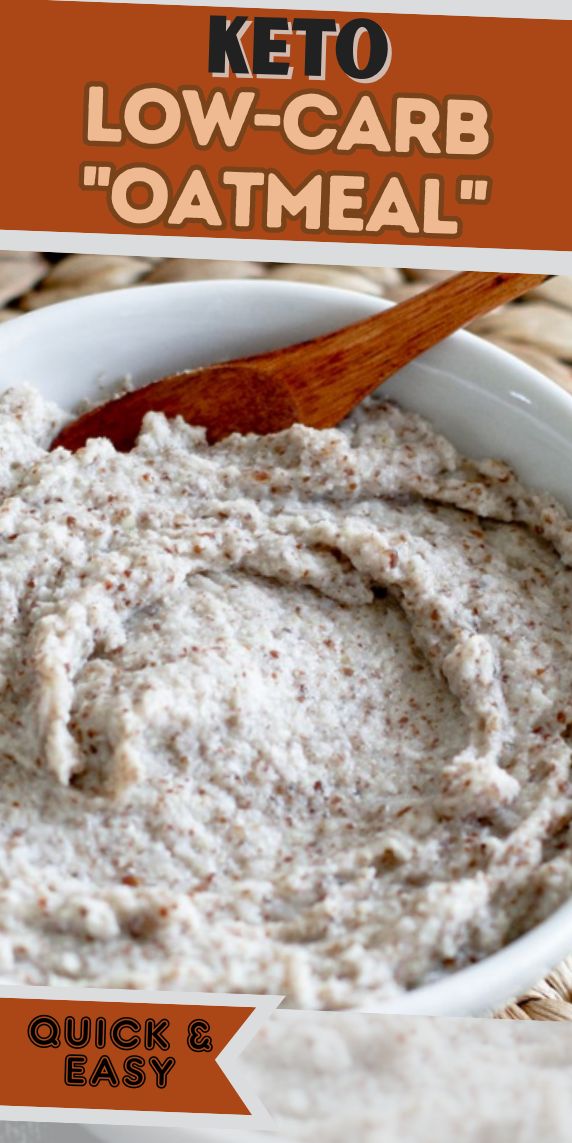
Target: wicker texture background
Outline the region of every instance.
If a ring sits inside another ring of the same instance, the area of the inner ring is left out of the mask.
[[[0,321],[14,320],[20,315],[46,305],[97,292],[139,285],[221,278],[262,278],[302,281],[365,292],[398,301],[424,289],[429,284],[449,276],[447,272],[383,268],[170,259],[80,254],[67,256],[51,254],[0,252]],[[512,304],[500,308],[469,326],[471,330],[520,357],[572,393],[572,277],[556,277]],[[508,1004],[497,1016],[504,1019],[572,1021],[572,955],[526,995]]]

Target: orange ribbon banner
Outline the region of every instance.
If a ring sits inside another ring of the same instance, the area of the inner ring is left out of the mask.
[[[239,1055],[232,1043],[259,1007],[258,1017],[276,1006],[274,1001],[264,997],[254,1007],[233,997],[196,1003],[191,996],[188,1003],[174,1002],[168,992],[162,1001],[141,999],[141,994],[106,993],[115,999],[85,999],[86,991],[77,999],[53,999],[48,989],[41,997],[0,997],[0,1016],[4,1048],[0,1073],[0,1105],[3,1118],[10,1118],[9,1109],[24,1109],[27,1118],[33,1109],[73,1109],[87,1114],[71,1116],[80,1120],[97,1120],[97,1111],[139,1113],[139,1122],[145,1123],[145,1113],[162,1113],[168,1122],[174,1115],[226,1118],[232,1123],[242,1120],[251,1121],[252,1112],[222,1067],[221,1055],[229,1065],[232,1054]]]
[[[243,238],[556,251],[572,250],[572,222],[565,165],[570,108],[569,63],[572,53],[572,21],[240,8],[185,5],[79,2],[72,0],[31,0],[9,8],[8,25],[12,42],[27,44],[25,53],[5,51],[0,84],[3,106],[4,173],[0,188],[0,225],[3,230],[208,238]]]

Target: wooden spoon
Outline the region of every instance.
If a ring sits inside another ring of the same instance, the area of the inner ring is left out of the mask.
[[[291,347],[171,376],[147,385],[95,408],[64,428],[51,445],[76,450],[92,437],[108,437],[119,450],[128,451],[134,444],[147,411],[161,411],[170,417],[181,415],[187,422],[206,427],[209,441],[216,442],[233,432],[266,434],[282,430],[297,422],[317,428],[335,427],[360,402],[399,369],[474,318],[513,299],[545,281],[546,275],[465,272],[453,277],[396,306],[343,329]]]

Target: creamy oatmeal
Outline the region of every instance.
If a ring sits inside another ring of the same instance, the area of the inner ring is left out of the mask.
[[[285,993],[296,1006],[360,1006],[486,956],[547,915],[572,892],[570,745],[572,717],[572,523],[559,506],[524,489],[501,462],[468,462],[419,418],[372,398],[339,431],[293,429],[270,438],[236,437],[210,448],[200,430],[150,414],[133,453],[119,455],[107,441],[92,441],[77,455],[45,451],[63,416],[31,390],[22,388],[0,399],[0,974],[23,981]]]

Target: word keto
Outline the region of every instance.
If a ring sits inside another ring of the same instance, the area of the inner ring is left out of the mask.
[[[170,1052],[171,1045],[167,1035],[170,1024],[168,1019],[148,1019],[143,1022],[127,1015],[109,1022],[104,1016],[93,1020],[89,1017],[67,1017],[62,1025],[54,1016],[43,1014],[31,1019],[27,1030],[29,1039],[34,1046],[43,1049],[59,1050],[63,1045],[76,1050],[64,1056],[64,1083],[69,1087],[98,1087],[104,1083],[115,1089],[122,1083],[126,1088],[136,1089],[145,1085],[148,1075],[153,1076],[157,1089],[166,1089],[169,1075],[177,1064],[173,1054],[158,1056],[156,1052]],[[197,1018],[189,1023],[187,1031],[187,1046],[191,1052],[213,1052],[213,1042],[209,1022]],[[91,1050],[91,1056],[77,1052],[81,1048]],[[124,1054],[118,1058],[117,1052]]]
[[[361,17],[351,20],[342,27],[332,18],[296,18],[256,16],[252,21],[242,14],[230,19],[224,15],[212,15],[210,21],[208,68],[211,74],[217,77],[227,77],[231,74],[242,77],[254,76],[258,78],[291,78],[295,70],[290,63],[291,49],[290,36],[297,35],[305,38],[304,76],[311,79],[324,79],[326,75],[328,40],[335,40],[335,56],[338,64],[344,74],[357,82],[373,83],[385,74],[391,60],[391,45],[386,32],[375,20]],[[244,41],[245,34],[253,26],[251,56],[250,60]],[[364,60],[360,60],[364,43],[368,44]]]

